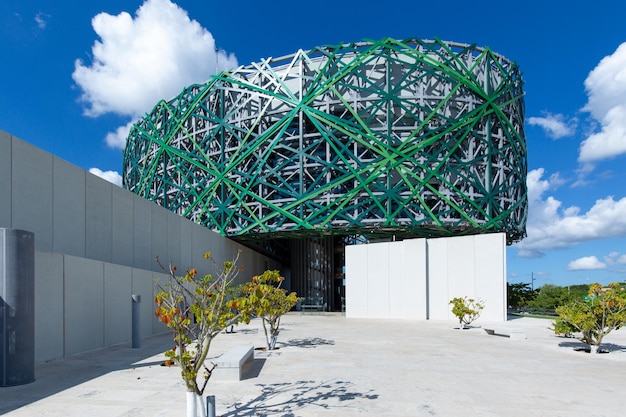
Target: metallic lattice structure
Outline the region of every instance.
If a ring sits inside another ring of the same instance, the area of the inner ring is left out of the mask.
[[[257,239],[268,237],[348,235],[426,237],[498,232],[506,232],[509,244],[524,238],[527,213],[526,180],[527,167],[522,80],[518,66],[487,48],[442,41],[384,39],[312,49],[223,72],[203,84],[188,86],[175,99],[161,102],[131,129],[124,155],[124,187],[148,199],[225,235]]]

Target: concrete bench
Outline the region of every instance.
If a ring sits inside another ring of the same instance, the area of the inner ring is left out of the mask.
[[[525,329],[516,328],[502,327],[488,326],[483,328],[486,333],[490,335],[495,335],[508,336],[512,340],[522,340],[526,339]]]
[[[238,381],[243,379],[244,367],[246,364],[254,359],[254,349],[252,345],[248,346],[238,346],[231,349],[212,361],[216,366],[213,371],[213,375],[220,380]]]

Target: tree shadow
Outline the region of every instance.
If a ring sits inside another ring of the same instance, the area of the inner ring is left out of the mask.
[[[283,342],[282,345],[286,346],[290,346],[302,348],[315,348],[319,346],[326,345],[334,345],[336,341],[324,339],[317,337],[314,338],[294,339],[287,340],[287,342]]]
[[[558,346],[561,347],[571,348],[577,351],[585,351],[589,352],[589,346],[585,343],[575,340],[571,340],[573,341],[560,342]],[[600,353],[609,353],[619,351],[626,351],[626,346],[611,343],[607,343],[603,342],[600,346]]]
[[[244,328],[240,329],[235,329],[234,333],[233,331],[232,333],[251,334],[258,334],[259,330],[260,329],[249,329]]]
[[[260,417],[278,416],[287,417],[295,417],[295,412],[308,406],[313,406],[328,410],[357,406],[349,403],[359,399],[376,400],[379,396],[371,391],[364,393],[352,389],[354,384],[346,381],[335,381],[331,380],[321,382],[309,380],[311,381],[298,381],[294,383],[256,384],[262,391],[255,397],[246,401],[237,402],[228,407],[229,411],[220,417],[240,417],[254,415]]]

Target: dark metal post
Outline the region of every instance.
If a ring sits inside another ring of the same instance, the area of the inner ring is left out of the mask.
[[[140,310],[141,296],[134,294],[132,296],[132,348],[141,348],[140,320]]]
[[[206,416],[209,417],[215,417],[215,396],[208,396],[206,397],[207,403],[207,412]]]

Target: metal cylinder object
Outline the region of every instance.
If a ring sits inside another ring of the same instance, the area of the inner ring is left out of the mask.
[[[141,334],[140,329],[141,325],[140,316],[141,296],[134,294],[132,296],[132,348],[141,348]]]

